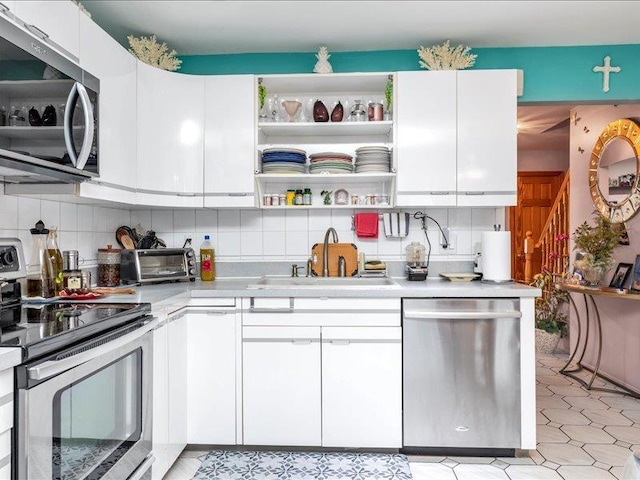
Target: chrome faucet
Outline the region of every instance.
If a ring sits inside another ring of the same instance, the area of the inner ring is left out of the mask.
[[[325,234],[323,245],[323,253],[322,276],[325,277],[329,277],[329,273],[328,262],[329,264],[328,256],[329,238],[329,234],[332,233],[333,235],[333,242],[338,244],[338,236],[336,230],[332,227],[330,227]]]

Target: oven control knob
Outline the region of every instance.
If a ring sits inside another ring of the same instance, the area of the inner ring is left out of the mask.
[[[189,270],[189,274],[191,275],[195,275],[195,268],[190,268]]]
[[[192,250],[188,250],[190,251],[187,251],[186,255],[188,256],[186,257],[192,257],[194,256],[194,252]]]
[[[0,254],[0,265],[7,266],[9,266],[13,264],[15,260],[15,258],[12,252],[11,251],[7,251]]]
[[[195,260],[190,260],[189,259],[188,264],[191,266],[195,265]]]

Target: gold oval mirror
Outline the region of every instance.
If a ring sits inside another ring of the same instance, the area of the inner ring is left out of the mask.
[[[630,119],[620,119],[610,123],[604,128],[592,150],[589,171],[589,183],[592,200],[596,208],[601,215],[614,223],[620,223],[625,222],[634,216],[640,209],[640,174],[640,127]]]

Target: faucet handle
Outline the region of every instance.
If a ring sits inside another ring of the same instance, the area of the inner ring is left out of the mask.
[[[298,274],[299,269],[305,268],[301,266],[299,266],[296,264],[292,264],[291,267],[292,267],[291,272],[291,277],[296,277],[300,276]]]

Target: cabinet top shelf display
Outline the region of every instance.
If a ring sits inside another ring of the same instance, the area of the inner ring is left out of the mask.
[[[258,126],[263,133],[268,136],[336,136],[373,135],[388,135],[391,131],[393,127],[393,121],[351,122],[342,121],[338,123],[326,122],[328,123],[306,122],[261,122]]]
[[[288,174],[284,175],[280,174],[256,174],[256,178],[267,184],[273,183],[294,182],[302,182],[307,185],[320,185],[339,182],[346,184],[361,184],[390,181],[396,177],[396,173],[382,173],[368,174],[364,173],[352,174]]]
[[[341,92],[383,92],[391,73],[355,73],[321,74],[298,74],[276,75],[264,75],[259,77],[269,94],[278,94],[296,92],[334,93]]]

